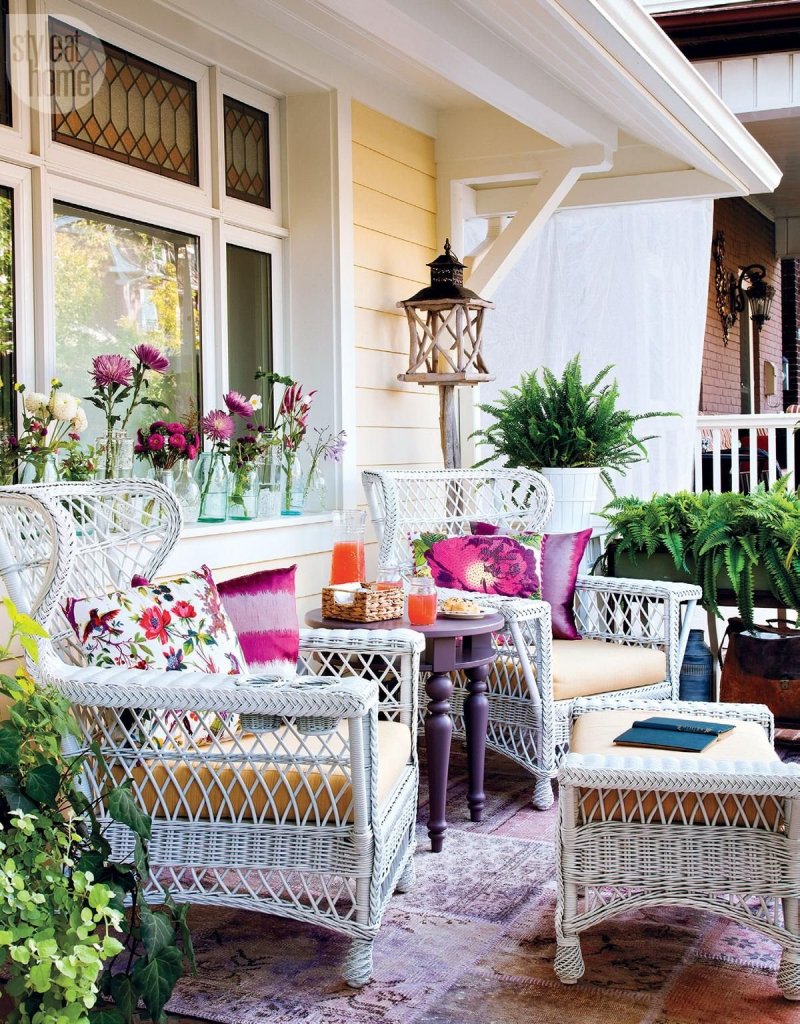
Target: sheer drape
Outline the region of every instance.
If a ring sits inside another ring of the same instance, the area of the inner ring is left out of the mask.
[[[587,378],[611,362],[620,385],[622,405],[636,412],[675,411],[681,417],[644,422],[640,434],[655,433],[661,436],[648,444],[650,459],[615,481],[620,493],[650,494],[690,487],[692,479],[692,448],[698,404],[706,314],[713,204],[702,199],[669,202],[563,210],[554,215],[493,296],[497,308],[486,317],[485,338],[487,362],[497,381],[480,387],[480,401],[491,401],[501,389],[516,383],[521,372],[546,365],[559,374],[570,357],[578,352]],[[467,244],[476,242],[474,221],[467,231]],[[601,505],[609,497],[602,488]]]

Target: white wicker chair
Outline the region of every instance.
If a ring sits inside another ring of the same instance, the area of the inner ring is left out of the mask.
[[[552,508],[552,493],[548,482],[538,473],[518,469],[384,470],[364,471],[363,481],[379,541],[379,560],[382,565],[410,561],[409,535],[425,531],[454,535],[469,534],[471,520],[495,523],[515,532],[542,532]],[[573,700],[555,700],[553,690],[551,616],[548,603],[471,594],[473,598],[504,613],[508,633],[495,639],[499,656],[488,680],[489,718],[487,745],[525,767],[536,778],[532,804],[542,810],[553,804],[552,779],[567,749]],[[702,590],[690,585],[580,575],[575,596],[575,619],[584,638],[635,647],[663,649],[667,668],[665,680],[644,687],[616,691],[620,700],[678,697],[679,673],[692,613]],[[463,680],[458,680],[452,697],[455,727],[462,731]],[[601,703],[615,695],[606,693],[595,698]]]
[[[84,783],[93,797],[106,785],[132,779],[134,794],[153,816],[149,898],[159,900],[158,880],[177,900],[256,910],[327,926],[353,939],[343,974],[350,985],[364,985],[372,972],[372,944],[390,895],[412,885],[415,817],[418,785],[416,700],[421,637],[410,631],[303,631],[299,677],[285,685],[234,682],[235,678],[195,673],[84,668],[58,602],[68,595],[101,595],[129,584],[133,573],[154,577],[180,534],[180,513],[172,496],[156,482],[127,481],[0,488],[0,571],[12,599],[50,631],[52,639],[39,644],[39,663],[27,666],[40,684],[52,684],[70,700],[84,735],[83,749],[98,741],[108,767],[104,776],[90,753]],[[199,745],[184,732],[174,708],[197,710],[209,725],[219,711],[241,716],[241,732],[225,724],[210,745]],[[109,833],[116,857],[130,854],[123,834],[111,823]],[[395,754],[379,741],[391,732]],[[156,739],[159,728],[170,735],[166,741]]]
[[[786,998],[800,1001],[800,766],[775,760],[713,761],[705,757],[679,759],[659,750],[645,756],[621,750],[618,754],[568,754],[559,769],[560,821],[557,855],[558,889],[556,916],[557,954],[554,970],[564,983],[574,983],[585,973],[578,934],[616,914],[656,905],[680,905],[717,913],[765,934],[784,947],[777,980]],[[758,722],[773,742],[773,719],[767,707],[756,705],[638,702],[628,705],[633,712],[690,713],[694,717]],[[578,702],[573,712],[576,717],[599,706]],[[606,703],[605,708],[619,710],[620,704]]]

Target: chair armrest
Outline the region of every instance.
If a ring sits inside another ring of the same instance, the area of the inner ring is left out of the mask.
[[[424,636],[409,628],[367,630],[326,628],[322,629],[308,629],[300,628],[300,652],[324,652],[380,654],[385,656],[421,653],[425,645]]]
[[[800,766],[776,761],[714,761],[703,757],[678,759],[667,755],[593,754],[570,754],[564,758],[558,773],[559,785],[590,789],[597,789],[707,793],[782,797],[792,799],[800,798]]]
[[[576,584],[576,590],[585,591],[605,592],[611,594],[629,595],[633,597],[648,597],[656,599],[672,599],[681,602],[693,600],[697,601],[702,598],[702,588],[692,584],[666,581],[657,581],[629,578],[579,575]]]
[[[650,700],[632,698],[626,701],[617,696],[610,696],[605,700],[601,696],[588,699],[577,699],[574,703],[571,712],[572,724],[581,715],[589,712],[607,710],[624,710],[653,712],[663,716],[672,713],[690,713],[695,716],[715,720],[737,720],[757,723],[763,727],[770,742],[774,743],[774,717],[768,706],[757,704],[748,704]]]

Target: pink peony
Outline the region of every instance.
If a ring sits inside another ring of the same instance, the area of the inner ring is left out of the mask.
[[[184,451],[187,446],[186,437],[182,434],[176,433],[169,436],[168,441],[168,446],[179,451]]]
[[[165,445],[165,440],[162,434],[151,434],[147,440],[147,446],[150,451],[159,451],[163,449]]]
[[[248,400],[239,392],[232,390],[223,396],[226,405],[230,413],[244,417],[248,417],[253,415],[254,409]]]
[[[145,343],[141,343],[132,349],[134,354],[145,369],[152,370],[163,374],[169,367],[169,360],[155,346]]]
[[[509,536],[483,537],[469,536],[437,540],[424,555],[436,585],[445,588],[513,597],[537,597],[541,587],[537,553]]]
[[[230,415],[223,410],[214,410],[203,417],[201,423],[203,431],[213,442],[222,442],[230,440],[234,432],[234,422]]]
[[[103,354],[93,358],[91,375],[96,389],[103,389],[118,385],[127,387],[132,383],[133,369],[131,362],[124,356],[116,354]]]

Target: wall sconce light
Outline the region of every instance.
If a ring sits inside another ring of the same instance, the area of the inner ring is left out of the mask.
[[[756,328],[760,331],[766,321],[770,319],[770,311],[775,292],[774,287],[765,280],[766,270],[762,264],[751,264],[740,271],[738,278],[732,273],[726,272],[724,267],[725,251],[725,239],[724,232],[718,231],[714,238],[712,253],[715,264],[715,280],[716,306],[722,327],[724,346],[728,345],[730,329],[735,325],[739,313],[744,311],[746,300],[749,305],[751,319]]]

